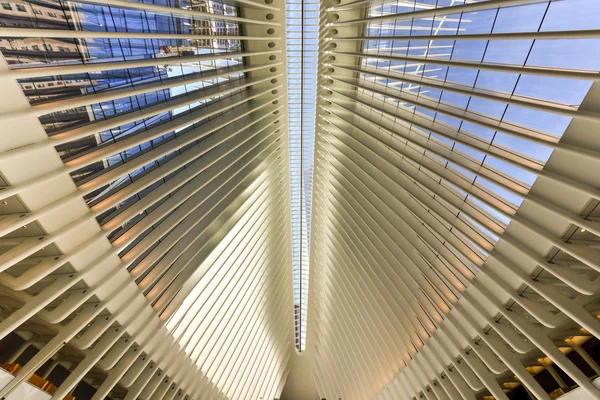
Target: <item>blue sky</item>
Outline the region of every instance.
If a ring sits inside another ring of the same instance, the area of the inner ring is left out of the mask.
[[[600,69],[600,53],[597,39],[561,40],[473,40],[463,41],[443,40],[428,41],[406,40],[412,35],[447,35],[460,34],[549,31],[579,29],[598,29],[600,24],[600,2],[593,0],[566,0],[484,11],[411,21],[387,21],[370,24],[369,35],[399,36],[395,41],[369,41],[366,50],[376,53],[417,56],[478,62],[595,70]],[[367,65],[388,71],[390,67],[398,73],[424,71],[425,76],[469,86],[578,106],[592,83],[587,81],[514,74],[452,67],[443,67],[433,64],[404,68],[404,62],[369,59]],[[560,137],[570,123],[570,118],[563,116],[449,92],[406,84],[397,87],[478,113]],[[552,153],[551,148],[444,115],[437,114],[436,119],[478,136],[484,141],[506,148],[544,163]],[[535,181],[535,175],[488,156],[484,162],[529,185]],[[372,6],[371,16],[413,11],[413,7],[404,2]],[[478,178],[479,182],[515,205],[520,205],[522,199],[492,183]],[[438,6],[461,5],[461,1],[443,0],[420,0],[417,4]],[[454,149],[482,161],[485,155],[465,146],[455,145]],[[433,117],[434,113],[428,109],[416,108],[421,112]],[[452,145],[452,141],[433,135],[437,139]],[[465,175],[475,177],[471,173],[461,170]]]

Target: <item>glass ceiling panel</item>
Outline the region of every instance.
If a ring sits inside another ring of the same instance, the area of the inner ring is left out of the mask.
[[[473,120],[440,112],[437,107],[428,105],[426,101],[449,105],[476,115],[485,115],[498,121],[546,135],[554,141],[558,140],[572,119],[567,116],[539,111],[512,104],[489,100],[477,95],[470,96],[457,92],[451,84],[466,91],[474,89],[484,93],[500,94],[516,98],[534,98],[572,107],[578,107],[589,88],[591,82],[540,76],[521,76],[517,74],[455,67],[436,64],[436,60],[453,60],[486,63],[582,69],[599,69],[598,56],[588,50],[598,40],[579,40],[587,51],[574,52],[569,50],[575,40],[534,40],[528,39],[506,40],[450,40],[443,37],[453,35],[551,31],[560,26],[561,30],[579,28],[579,21],[586,27],[593,26],[582,10],[598,9],[600,3],[588,0],[572,0],[569,8],[560,2],[542,2],[538,4],[500,8],[468,13],[404,20],[372,21],[366,27],[366,35],[374,38],[363,43],[366,56],[361,58],[358,77],[364,102],[382,101],[386,104],[395,103],[398,109],[425,116],[443,125],[457,129],[461,134],[497,149],[508,152],[522,163],[534,162],[541,168],[552,154],[552,148],[484,127]],[[535,181],[536,175],[482,151],[476,148],[412,125],[411,132],[448,148],[457,160],[478,162],[485,169],[502,174],[527,191]],[[413,2],[385,1],[369,3],[368,18],[465,4],[464,0],[420,0]],[[439,158],[447,168],[476,183],[516,211],[522,201],[522,197],[462,168],[455,162]],[[404,96],[416,95],[416,104],[383,95],[386,91]],[[403,56],[431,59],[431,64],[401,60]],[[491,215],[508,223],[510,219],[490,208]],[[440,37],[428,40],[413,37],[421,35]],[[428,152],[427,157],[438,157]],[[455,186],[446,181],[455,190]]]
[[[305,337],[308,301],[307,297],[310,249],[310,225],[312,190],[315,113],[316,109],[316,85],[318,38],[317,32],[319,0],[287,0],[286,5],[287,29],[288,90],[290,166],[290,178],[292,233],[292,258],[294,297],[295,345],[298,351],[304,351],[306,343]]]

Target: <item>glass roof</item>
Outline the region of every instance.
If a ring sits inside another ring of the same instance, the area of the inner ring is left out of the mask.
[[[303,351],[306,345],[305,336],[306,330],[308,275],[309,271],[312,188],[316,94],[316,80],[317,68],[319,0],[287,0],[286,5],[287,28],[288,90],[290,176],[292,231],[292,258],[294,297],[295,344],[297,351]]]
[[[397,112],[414,113],[446,127],[453,127],[466,137],[509,154],[511,158],[499,158],[488,155],[465,139],[457,141],[413,125],[410,131],[439,146],[445,146],[453,156],[447,160],[434,153],[426,153],[464,179],[475,182],[514,211],[505,214],[472,197],[450,182],[442,182],[453,190],[464,195],[465,202],[472,201],[506,226],[523,201],[523,196],[535,181],[537,175],[520,166],[532,164],[540,170],[553,152],[551,147],[487,128],[473,119],[461,118],[459,113],[440,112],[434,103],[449,105],[476,115],[485,115],[498,121],[525,129],[533,135],[543,133],[551,143],[558,140],[572,119],[566,116],[488,100],[485,96],[499,94],[518,99],[537,98],[567,107],[578,106],[589,89],[590,82],[550,77],[470,69],[436,64],[436,60],[456,60],[491,64],[530,65],[573,69],[598,68],[597,55],[589,53],[590,40],[534,40],[528,39],[506,40],[456,40],[456,35],[547,31],[593,26],[582,10],[599,6],[590,0],[574,0],[569,8],[550,2],[425,18],[405,20],[375,20],[367,24],[365,36],[374,38],[365,42],[358,72],[359,91],[367,104],[379,100],[397,106]],[[464,4],[464,0],[421,0],[417,2],[392,1],[371,2],[368,12],[369,18]],[[475,162],[485,169],[509,178],[521,191],[510,190],[460,166],[456,160]],[[470,221],[486,234],[485,240],[494,244],[499,237],[474,221]],[[402,97],[413,98],[414,102],[386,96],[397,91]],[[414,62],[411,57],[430,60],[430,63]],[[487,257],[487,250],[480,248],[483,258]],[[464,95],[470,89],[475,95]],[[350,66],[336,65],[345,69]]]

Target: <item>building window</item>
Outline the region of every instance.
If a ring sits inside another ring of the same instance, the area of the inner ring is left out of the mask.
[[[38,9],[33,9],[34,14],[36,14],[41,15],[42,13],[42,11]]]
[[[39,51],[40,51],[40,47],[37,45],[32,45],[32,50]]]
[[[53,50],[52,46],[48,44],[44,44],[44,48],[45,50],[51,52],[49,51],[53,51]]]
[[[26,85],[25,84],[24,89],[32,89],[32,86],[30,85]]]
[[[38,84],[37,86],[38,88],[42,88],[46,86],[43,84]]]
[[[26,12],[26,10],[25,6],[18,4],[16,6],[18,11],[22,12]]]
[[[3,9],[8,10],[12,10],[11,4],[9,3],[2,3],[2,5]]]
[[[56,19],[57,15],[58,14],[53,13],[49,13],[47,14],[51,17],[55,17]]]

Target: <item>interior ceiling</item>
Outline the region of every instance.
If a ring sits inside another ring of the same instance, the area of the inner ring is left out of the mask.
[[[598,399],[600,316],[599,190],[600,184],[600,3],[596,0],[320,0],[140,0],[6,0],[0,8],[0,398],[35,400],[48,397],[102,400],[283,399],[474,400],[553,399]]]

